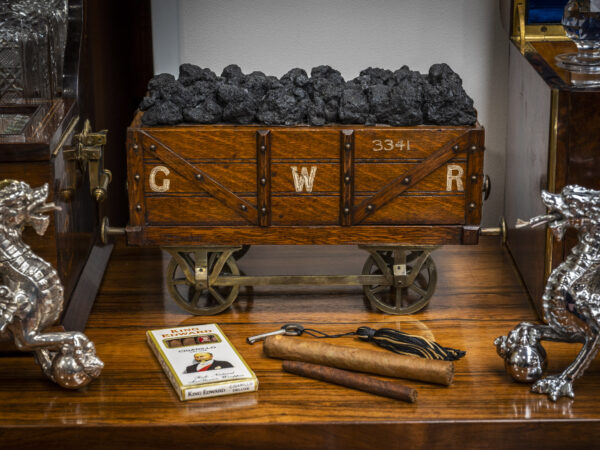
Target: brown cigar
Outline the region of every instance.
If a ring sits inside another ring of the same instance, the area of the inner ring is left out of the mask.
[[[453,363],[448,361],[421,359],[417,357],[400,355],[393,353],[357,348],[344,347],[296,337],[274,336],[268,336],[264,344],[264,352],[268,357],[306,362],[355,371],[400,378],[405,378],[449,386],[453,382],[454,368]]]
[[[288,372],[298,375],[332,383],[367,392],[412,403],[416,401],[417,395],[417,391],[411,388],[391,382],[378,379],[370,376],[339,369],[304,362],[283,360],[283,369]]]

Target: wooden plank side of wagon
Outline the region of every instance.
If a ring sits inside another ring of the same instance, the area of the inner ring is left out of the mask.
[[[135,244],[150,245],[329,244],[383,243],[437,245],[477,242],[481,205],[483,131],[482,127],[368,127],[360,126],[300,127],[277,127],[217,125],[213,126],[185,126],[130,129],[128,148],[129,177],[135,181],[131,168],[142,180],[130,193],[131,229],[135,231]],[[131,149],[137,134],[154,136],[179,159],[168,160],[151,152],[136,155]],[[151,192],[147,174],[160,162],[169,162],[175,171],[169,175],[171,187],[168,193]],[[199,173],[218,183],[220,190],[201,189],[194,178]],[[313,170],[319,175],[310,191],[295,182],[309,179]],[[460,173],[460,182],[448,188],[451,172]],[[378,207],[364,215],[360,210],[375,200]],[[346,208],[354,211],[353,216],[343,214]],[[408,172],[411,181],[402,183]],[[239,213],[241,205],[246,205],[246,211]],[[458,143],[458,151],[452,149]]]
[[[245,244],[252,245],[354,245],[367,244],[424,245],[428,246],[462,244],[463,227],[455,225],[411,226],[361,226],[343,227],[335,225],[333,226],[302,226],[240,227],[215,226],[211,227],[181,226],[147,226],[143,228],[141,240],[142,244],[148,246],[190,246],[235,245]]]

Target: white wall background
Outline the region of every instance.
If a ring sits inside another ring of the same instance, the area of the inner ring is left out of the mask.
[[[155,73],[170,72],[177,76],[179,63],[189,62],[211,69],[219,74],[226,65],[236,63],[246,72],[260,70],[270,75],[280,76],[293,67],[302,67],[309,73],[312,67],[325,63],[339,70],[346,79],[354,78],[363,69],[370,66],[395,70],[405,64],[414,70],[426,72],[433,63],[446,62],[461,75],[467,93],[474,99],[480,122],[486,129],[485,171],[492,179],[492,195],[484,205],[483,225],[496,225],[503,212],[508,63],[508,37],[501,25],[500,10],[496,0],[200,0],[152,0]]]

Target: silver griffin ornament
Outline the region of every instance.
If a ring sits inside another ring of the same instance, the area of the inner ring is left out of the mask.
[[[27,183],[13,180],[0,181],[0,340],[12,339],[19,350],[33,352],[45,375],[62,387],[73,389],[83,387],[99,376],[104,364],[96,355],[94,344],[81,332],[42,332],[59,319],[64,303],[63,288],[57,273],[50,264],[32,252],[22,239],[22,232],[25,226],[32,226],[39,235],[44,235],[49,223],[49,217],[45,214],[58,208],[52,203],[45,203],[48,196],[48,184],[32,189]]]
[[[579,231],[578,242],[569,255],[549,276],[543,296],[543,311],[548,324],[535,324],[524,322],[515,327],[507,336],[500,336],[495,341],[497,352],[505,361],[507,371],[518,381],[534,381],[532,392],[546,394],[554,401],[563,396],[574,398],[573,382],[582,375],[598,353],[600,341],[600,192],[575,185],[568,185],[558,195],[542,191],[542,201],[548,209],[548,214],[532,218],[527,222],[521,222],[516,227],[547,224],[557,238],[562,239],[567,228],[572,227]],[[575,343],[582,343],[583,347],[573,362],[560,374],[540,378],[546,363],[545,351],[541,345],[541,340]]]

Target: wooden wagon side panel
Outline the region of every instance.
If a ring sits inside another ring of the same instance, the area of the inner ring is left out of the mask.
[[[480,173],[482,161],[472,161],[475,139],[472,135],[473,128],[461,127],[445,129],[360,129],[355,131],[355,171],[352,225],[365,224],[466,224],[465,209],[467,205],[467,192],[472,193],[471,187],[467,180],[470,171]]]
[[[144,130],[138,134],[143,147],[145,176],[144,181],[145,219],[148,225],[186,225],[209,226],[213,225],[236,226],[252,226],[258,224],[260,212],[258,207],[257,184],[256,133],[252,130],[223,130],[220,134],[203,130],[189,129],[181,140],[176,137],[181,134],[170,130]]]
[[[454,225],[464,223],[464,195],[443,196],[439,195],[402,195],[389,201],[369,215],[360,223],[364,225],[415,225],[419,224],[428,225]],[[358,196],[354,199],[359,204],[371,197]]]
[[[339,207],[340,199],[339,184],[340,174],[339,129],[329,128],[317,130],[306,128],[272,128],[271,133],[271,226],[292,225],[339,225]]]
[[[165,243],[225,244],[230,243],[327,243],[391,242],[416,243],[476,243],[481,213],[483,170],[483,129],[479,127],[322,127],[182,126],[154,128],[130,128],[128,136],[128,167],[130,198],[130,232],[138,230],[131,243],[160,244],[160,234]]]

